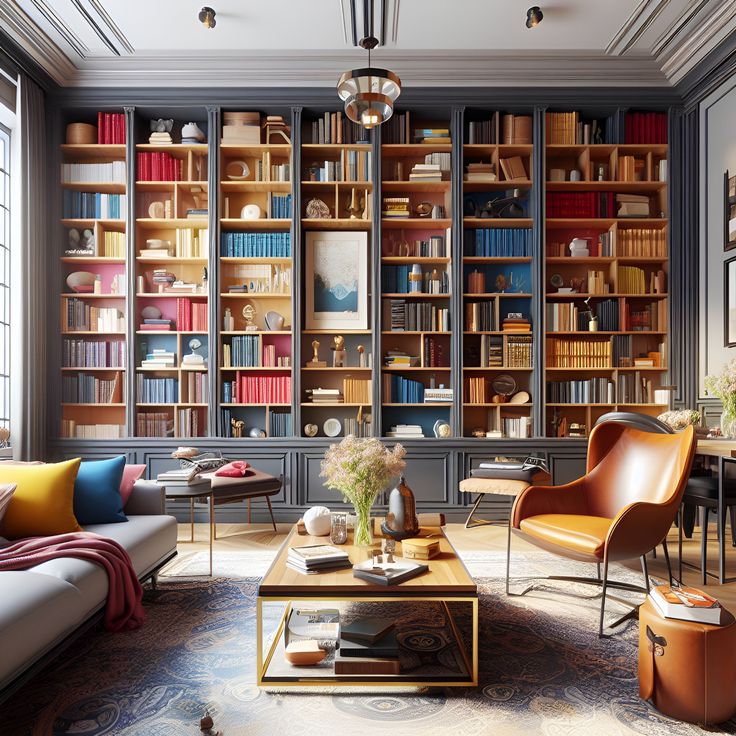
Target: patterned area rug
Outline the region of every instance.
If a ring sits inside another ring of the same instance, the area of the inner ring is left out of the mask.
[[[175,561],[155,592],[147,591],[147,624],[139,631],[121,634],[94,631],[70,648],[62,658],[3,705],[0,733],[47,735],[195,736],[203,710],[209,709],[223,735],[324,736],[329,733],[409,734],[463,736],[541,734],[548,736],[610,736],[633,734],[689,736],[704,730],[667,719],[639,700],[636,675],[637,623],[630,623],[611,638],[599,640],[595,632],[599,600],[592,589],[544,582],[524,597],[507,598],[503,593],[504,555],[487,553],[468,555],[465,562],[479,582],[481,686],[476,690],[438,689],[424,693],[321,692],[317,694],[269,692],[255,688],[255,598],[258,580],[269,561],[268,554],[223,552],[216,555],[216,579],[195,577],[207,572],[205,553],[190,553]],[[514,554],[513,574],[533,576],[549,573],[550,558],[540,553]],[[564,563],[564,574],[590,574],[583,564]],[[609,614],[612,619],[626,609],[612,601]],[[735,733],[736,722],[708,732]],[[626,569],[616,568],[619,579],[636,580]]]

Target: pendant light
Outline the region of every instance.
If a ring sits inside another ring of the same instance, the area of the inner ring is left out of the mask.
[[[337,85],[338,96],[344,102],[346,115],[352,121],[370,129],[387,121],[393,115],[393,106],[401,91],[401,82],[398,76],[389,70],[370,67],[370,51],[378,45],[378,40],[372,36],[366,36],[360,40],[359,45],[368,51],[368,67],[351,70],[342,74]]]

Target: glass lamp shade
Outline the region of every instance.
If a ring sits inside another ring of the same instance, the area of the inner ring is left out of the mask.
[[[366,128],[372,128],[388,120],[393,113],[393,105],[401,91],[401,82],[397,75],[387,70],[374,68],[364,68],[346,72],[340,77],[337,87],[338,95],[345,105],[345,113],[349,119],[362,125]]]

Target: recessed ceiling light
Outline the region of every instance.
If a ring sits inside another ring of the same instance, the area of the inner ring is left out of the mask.
[[[211,29],[216,26],[216,21],[215,17],[216,13],[214,9],[208,6],[204,6],[200,11],[198,15],[198,19],[206,28]]]
[[[537,26],[543,19],[544,15],[539,6],[533,6],[527,10],[527,14],[526,25],[527,28],[533,28]]]

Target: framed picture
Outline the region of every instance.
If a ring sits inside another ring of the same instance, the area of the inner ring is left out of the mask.
[[[736,175],[730,176],[727,170],[724,175],[724,251],[728,251],[736,248]]]
[[[724,346],[729,347],[736,347],[736,257],[732,257],[724,262]]]
[[[306,269],[305,274],[306,302],[306,329],[368,329],[368,249],[367,232],[311,232],[306,233]]]

